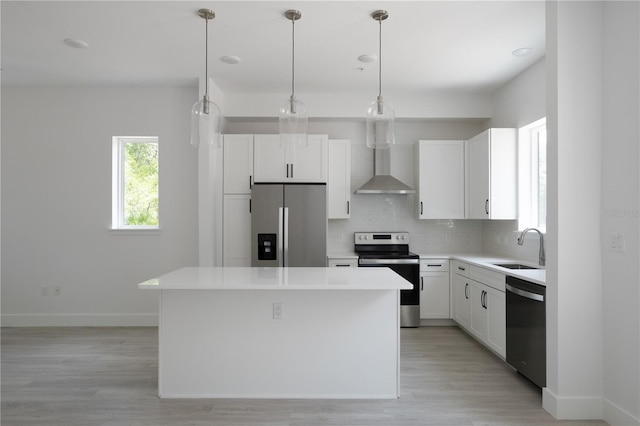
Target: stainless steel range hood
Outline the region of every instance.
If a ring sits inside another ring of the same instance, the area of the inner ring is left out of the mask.
[[[392,176],[390,172],[391,157],[390,153],[391,149],[374,149],[373,157],[374,169],[374,176],[354,192],[357,194],[411,194],[416,193],[414,189]]]

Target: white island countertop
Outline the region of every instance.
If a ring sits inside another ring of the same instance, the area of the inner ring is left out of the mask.
[[[138,289],[167,290],[397,290],[413,289],[412,284],[388,268],[337,268],[315,267],[272,268],[258,267],[186,267],[138,284]]]

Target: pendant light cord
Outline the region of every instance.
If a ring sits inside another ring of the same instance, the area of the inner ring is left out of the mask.
[[[382,39],[382,18],[378,19],[379,25],[379,56],[378,54],[379,62],[379,93],[378,97],[381,97],[381,90],[382,84],[381,86],[382,74],[382,62],[381,55],[382,47],[381,49]]]
[[[294,98],[294,94],[295,68],[295,19],[292,19],[292,81],[291,86],[292,88],[291,93],[292,91],[291,97],[293,101]]]
[[[208,98],[208,25],[209,17],[205,18],[205,97]]]

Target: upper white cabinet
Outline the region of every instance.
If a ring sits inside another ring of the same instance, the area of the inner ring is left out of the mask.
[[[418,198],[416,196],[418,219],[461,219],[465,217],[465,142],[461,140],[420,140],[416,146],[416,159],[417,163],[415,169],[417,173],[416,181],[418,186]]]
[[[327,135],[308,135],[308,146],[294,146],[288,147],[280,142],[280,135],[254,135],[254,182],[327,183],[328,139]]]
[[[253,171],[253,135],[223,135],[223,185],[225,194],[250,194],[251,190]]]
[[[467,212],[466,217],[470,219],[517,219],[517,144],[516,129],[506,128],[495,128],[487,130],[467,141],[465,158],[466,166],[466,184]]]
[[[328,219],[346,219],[350,217],[351,191],[351,145],[350,140],[329,140],[328,145],[328,174],[327,193]]]

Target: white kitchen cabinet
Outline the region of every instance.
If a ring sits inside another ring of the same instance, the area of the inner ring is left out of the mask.
[[[453,298],[453,318],[459,325],[465,329],[469,329],[470,325],[471,315],[469,279],[466,277],[457,273],[452,274]]]
[[[253,135],[223,135],[223,190],[225,194],[250,194],[253,174]]]
[[[354,257],[352,258],[329,258],[328,261],[328,267],[358,267],[358,259]]]
[[[446,319],[450,318],[449,310],[450,298],[450,290],[449,263],[448,259],[434,258],[424,258],[420,260],[420,319]]]
[[[506,358],[506,300],[504,290],[505,276],[499,273],[454,260],[452,269],[453,296],[454,300],[453,307],[453,319],[470,334],[501,357]],[[482,278],[485,282],[475,281]]]
[[[308,135],[308,146],[287,146],[281,142],[280,135],[254,135],[254,182],[326,183],[328,170],[328,137],[324,135]]]
[[[459,140],[420,140],[416,146],[416,163],[415,167],[418,197],[416,196],[418,219],[463,219],[465,215],[465,141]]]
[[[350,216],[351,192],[351,145],[350,140],[329,140],[328,145],[328,172],[327,195],[328,219],[348,219]]]
[[[251,231],[250,194],[225,194],[223,200],[223,266],[251,266],[251,252],[250,248],[251,238]]]
[[[506,128],[494,128],[485,131],[467,141],[465,158],[466,168],[466,217],[470,219],[517,219],[517,146],[516,129]]]

